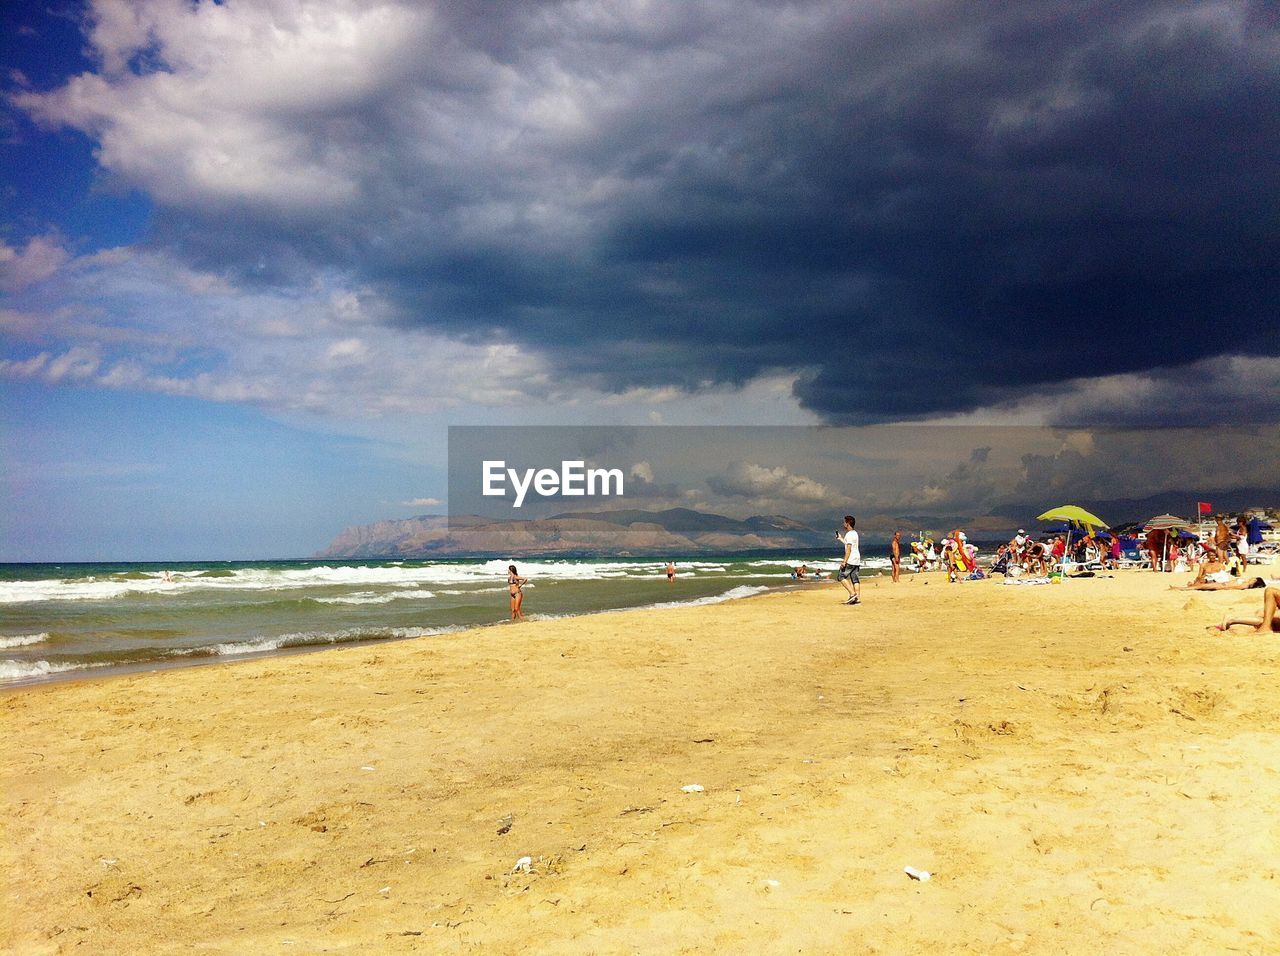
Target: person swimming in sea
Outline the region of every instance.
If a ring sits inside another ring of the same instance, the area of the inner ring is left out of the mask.
[[[511,605],[511,621],[523,620],[524,616],[522,611],[523,593],[523,586],[528,582],[528,578],[518,576],[516,565],[509,565],[508,584]]]

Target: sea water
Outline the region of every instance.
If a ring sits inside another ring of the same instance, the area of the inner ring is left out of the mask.
[[[495,624],[509,618],[505,560],[391,561],[325,561],[0,565],[0,686],[13,686],[62,678],[278,654],[297,649],[430,637],[470,627]],[[839,555],[798,553],[784,556],[735,555],[678,560],[676,582],[667,583],[664,560],[547,559],[518,561],[520,574],[530,579],[523,608],[528,618],[562,617],[630,608],[704,604],[749,596],[769,589],[794,585],[791,568],[804,562],[812,570],[833,571]],[[874,558],[864,566],[870,571],[888,561]]]

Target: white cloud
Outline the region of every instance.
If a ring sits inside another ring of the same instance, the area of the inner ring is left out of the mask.
[[[0,376],[19,379],[28,379],[37,377],[47,366],[50,357],[48,352],[41,352],[24,360],[8,359],[0,359]]]
[[[640,396],[630,405],[608,405],[602,392],[565,384],[536,353],[503,340],[469,341],[381,321],[390,309],[366,286],[348,286],[339,275],[316,275],[302,289],[238,286],[223,276],[190,269],[163,252],[118,248],[67,260],[56,273],[12,296],[14,308],[0,309],[0,378],[145,391],[223,402],[247,403],[278,412],[303,412],[355,421],[458,411],[473,419],[497,408],[555,408],[555,421],[598,422],[601,407],[610,408],[617,421],[642,421],[646,409]],[[713,418],[722,422],[799,424],[815,421],[790,394],[790,378],[772,377],[661,398],[674,423],[689,424]],[[352,322],[355,305],[371,321]]]
[[[0,289],[7,291],[17,291],[49,278],[68,260],[69,254],[53,234],[30,238],[24,247],[17,249],[0,240]]]
[[[834,493],[826,486],[808,477],[793,474],[784,467],[769,467],[742,461],[736,461],[729,464],[723,473],[707,478],[708,484],[717,493],[725,496],[755,499],[775,499],[798,502],[818,502],[830,500]]]
[[[358,338],[349,338],[337,341],[328,346],[326,353],[327,358],[339,363],[356,364],[363,362],[368,358],[369,350],[366,344]]]
[[[443,504],[443,500],[433,497],[421,497],[401,502],[402,505],[408,507],[436,507]]]
[[[66,262],[57,275],[26,290],[19,308],[0,312],[0,342],[7,339],[9,355],[0,362],[0,376],[133,389],[353,418],[375,417],[394,412],[427,412],[467,405],[490,406],[543,399],[558,393],[538,358],[502,343],[469,344],[440,335],[377,324],[363,326],[361,337],[350,336],[351,322],[333,309],[333,303],[349,301],[338,279],[329,278],[304,291],[237,288],[222,277],[196,274],[162,253],[115,250]],[[376,312],[380,305],[362,290],[365,307]],[[38,350],[21,355],[18,344],[35,344]]]
[[[65,380],[82,381],[91,377],[97,372],[101,364],[101,359],[94,347],[75,346],[51,360],[43,370],[43,377],[48,381],[55,383]]]
[[[105,168],[175,206],[246,200],[307,215],[345,206],[359,199],[361,181],[378,158],[358,149],[359,131],[327,124],[335,115],[358,113],[361,103],[391,85],[420,61],[416,55],[431,27],[430,10],[406,4],[275,0],[243,4],[186,3],[181,0],[97,0],[90,6],[90,47],[102,64],[101,72],[80,75],[52,93],[21,93],[14,99],[47,125],[71,125],[99,138],[98,162]],[[158,60],[163,69],[131,69],[139,61]]]

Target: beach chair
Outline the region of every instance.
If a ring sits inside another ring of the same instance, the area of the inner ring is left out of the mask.
[[[1151,565],[1149,555],[1145,552],[1135,549],[1126,549],[1121,552],[1121,556],[1117,563],[1118,568],[1150,569]]]

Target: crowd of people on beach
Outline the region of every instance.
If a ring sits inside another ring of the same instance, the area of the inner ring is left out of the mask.
[[[1092,568],[1111,572],[1122,567],[1149,567],[1156,571],[1196,571],[1194,576],[1186,585],[1170,585],[1177,590],[1218,591],[1264,590],[1261,618],[1227,618],[1213,628],[1223,632],[1234,626],[1253,626],[1257,631],[1280,630],[1277,606],[1280,595],[1280,583],[1247,572],[1252,554],[1256,560],[1261,539],[1257,524],[1240,514],[1233,527],[1219,514],[1212,534],[1200,536],[1188,532],[1176,537],[1169,528],[1149,528],[1141,538],[1088,527],[1074,540],[1070,534],[1055,533],[1040,541],[1021,528],[1008,542],[999,545],[986,569],[978,564],[978,550],[962,529],[954,529],[938,542],[923,534],[910,544],[912,569],[917,572],[946,570],[950,583],[999,575],[1008,581],[1024,574],[1036,582],[1048,582],[1050,574],[1060,574],[1069,566],[1076,568],[1078,577],[1094,575]],[[842,528],[835,536],[843,551],[835,579],[846,593],[841,603],[852,607],[861,604],[861,548],[854,515],[844,515]],[[528,582],[511,563],[507,578],[512,620],[523,620],[523,588]],[[900,581],[903,554],[901,531],[894,531],[889,546],[891,581]],[[789,574],[795,581],[824,580],[825,574],[800,563]],[[675,583],[676,564],[669,560],[663,569],[668,583]]]
[[[923,537],[910,543],[914,570],[918,572],[934,570],[947,570],[950,581],[955,582],[964,579],[976,579],[987,576],[977,563],[978,550],[969,540],[967,534],[959,529],[955,529],[936,543],[931,537]],[[900,554],[900,532],[895,532],[893,551]]]

